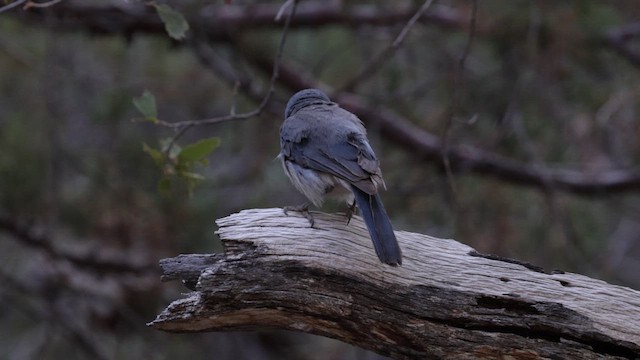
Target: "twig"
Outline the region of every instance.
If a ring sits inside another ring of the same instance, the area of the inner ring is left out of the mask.
[[[294,1],[295,0],[287,0],[286,2],[282,4],[275,17],[275,22],[280,21],[281,18],[284,12],[287,8],[291,6]]]
[[[450,134],[456,109],[458,105],[459,87],[461,86],[466,60],[470,52],[471,46],[475,37],[475,33],[477,17],[477,0],[472,0],[472,12],[470,20],[470,26],[468,38],[463,51],[459,59],[454,76],[454,83],[451,98],[451,102],[442,135],[442,160],[447,178],[452,192],[454,206],[457,206],[458,200],[458,195],[452,170],[449,156],[450,144]]]
[[[234,114],[206,119],[174,122],[159,121],[158,124],[175,129],[180,129],[186,127],[188,127],[215,124],[235,120],[239,120],[251,118],[260,115],[270,100],[275,90],[275,83],[279,76],[280,66],[281,61],[291,20],[295,13],[298,1],[294,0],[291,11],[287,17],[285,23],[275,58],[273,69],[268,91],[257,108],[248,112],[238,114]],[[183,133],[179,133],[181,136]]]
[[[56,4],[62,1],[63,0],[52,0],[42,3],[38,3],[31,1],[30,1],[25,5],[25,9],[32,8],[30,7],[39,8],[45,8]]]
[[[235,97],[237,90],[234,84],[234,100],[229,115],[207,119],[182,121],[172,123],[160,120],[156,123],[171,128],[177,131],[166,148],[163,152],[164,156],[168,157],[173,147],[176,143],[178,139],[182,137],[188,130],[196,126],[215,124],[235,120],[241,120],[251,118],[260,115],[270,100],[275,88],[275,84],[278,77],[281,60],[287,35],[291,20],[295,13],[298,1],[293,0],[293,5],[291,11],[286,19],[275,58],[268,92],[266,94],[257,108],[249,112],[237,114],[235,111]],[[282,6],[285,7],[286,3]]]
[[[197,42],[194,47],[194,52],[202,64],[212,71],[220,78],[241,92],[247,97],[256,102],[261,102],[264,96],[258,84],[250,78],[245,75],[234,70],[233,66],[228,62],[220,58],[212,49],[201,42]],[[271,102],[262,110],[274,115],[281,114],[282,110],[281,106],[278,106]],[[269,69],[273,69],[273,64],[270,63]]]
[[[375,58],[368,62],[358,74],[344,84],[337,92],[348,91],[352,91],[359,84],[373,75],[385,62],[391,58],[400,47],[411,29],[420,18],[428,9],[435,0],[427,0],[410,19],[405,25],[393,42],[381,53]]]
[[[18,6],[19,6],[27,1],[28,0],[18,0],[1,7],[0,8],[0,13],[7,11]]]
[[[255,101],[260,102],[264,96],[254,84],[252,80],[243,74],[236,72],[229,62],[223,61],[212,49],[202,42],[196,42],[193,47],[195,54],[203,65],[207,67],[231,86],[232,85]]]
[[[194,124],[190,124],[175,130],[177,130],[177,132],[171,139],[169,143],[163,151],[163,154],[165,158],[169,158],[171,151],[175,145],[178,140],[191,128],[195,125]],[[164,123],[163,121],[159,121],[159,123]]]

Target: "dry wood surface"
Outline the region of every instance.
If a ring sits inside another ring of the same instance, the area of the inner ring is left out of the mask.
[[[284,214],[282,208],[245,210],[218,220],[218,233],[223,243],[225,254],[190,254],[162,260],[163,280],[181,280],[194,291],[173,302],[149,325],[160,330],[175,332],[254,330],[266,327],[301,331],[335,338],[397,359],[423,358],[484,359],[510,358],[523,359],[561,358],[571,359],[640,358],[640,292],[581,275],[559,271],[547,271],[519,261],[478,253],[473,248],[456,241],[396,230],[397,238],[403,251],[403,265],[399,267],[386,266],[378,261],[365,226],[360,217],[354,217],[348,225],[343,214],[313,213],[316,225],[312,228],[306,218],[297,213]]]

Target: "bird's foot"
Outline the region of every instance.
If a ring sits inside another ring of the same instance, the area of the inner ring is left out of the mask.
[[[307,219],[309,222],[311,227],[315,226],[314,225],[314,219],[312,215],[309,210],[309,205],[310,207],[311,203],[307,202],[300,205],[288,206],[283,207],[284,213],[287,216],[289,211],[293,211],[302,213]]]
[[[348,207],[346,213],[347,221],[347,225],[349,224],[352,217],[356,212],[356,203],[354,198],[353,203],[351,203]]]

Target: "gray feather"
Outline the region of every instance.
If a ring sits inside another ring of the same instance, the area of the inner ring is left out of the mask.
[[[318,89],[307,89],[297,93],[289,100],[285,112],[285,120],[280,129],[281,152],[279,156],[285,172],[295,187],[301,192],[316,206],[320,206],[325,195],[339,188],[346,189],[361,210],[378,256],[382,262],[392,265],[401,265],[401,253],[390,222],[378,193],[379,188],[385,187],[377,157],[368,142],[365,129],[361,121],[353,114],[341,108]]]

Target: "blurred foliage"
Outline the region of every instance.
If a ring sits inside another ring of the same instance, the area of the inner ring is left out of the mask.
[[[282,117],[264,114],[256,118],[191,129],[166,151],[174,131],[150,122],[132,122],[140,110],[145,118],[169,121],[192,120],[227,114],[235,102],[239,113],[258,106],[202,64],[187,45],[174,42],[167,34],[102,37],[32,26],[10,13],[0,14],[0,214],[45,235],[58,247],[72,251],[125,254],[138,263],[156,264],[159,259],[181,253],[220,251],[213,220],[246,208],[291,205],[302,201],[274,159],[279,151],[278,132]],[[611,28],[636,21],[640,1],[479,1],[478,27],[463,74],[456,74],[457,64],[468,39],[468,32],[427,23],[416,26],[394,57],[355,90],[375,105],[392,109],[439,136],[450,113],[453,93],[458,94],[449,138],[452,142],[477,146],[525,162],[594,173],[640,164],[640,122],[638,118],[640,70],[602,44],[600,37]],[[80,341],[94,341],[107,358],[278,359],[373,359],[377,356],[325,339],[288,333],[173,335],[151,331],[143,325],[184,289],[178,284],[160,284],[156,274],[134,281],[135,275],[113,274],[101,268],[82,268],[40,245],[26,244],[8,232],[0,231],[0,280],[9,285],[0,289],[0,352],[16,359],[87,358]],[[452,185],[440,169],[385,141],[379,129],[369,127],[370,138],[381,161],[388,189],[382,196],[396,228],[456,239],[482,251],[516,258],[549,268],[578,272],[639,289],[640,285],[640,197],[636,192],[585,197],[512,185],[497,178],[457,172]],[[288,36],[284,60],[338,89],[392,41],[404,24],[390,26],[345,27],[336,25],[295,29]],[[266,90],[269,76],[252,67],[238,48],[274,54],[281,30],[263,28],[234,34],[233,43],[212,43],[215,54]],[[470,15],[470,1],[444,0],[437,5]],[[189,16],[211,3],[193,0],[175,9]],[[355,2],[351,4],[373,4],[384,11],[412,2]],[[172,13],[171,35],[178,39],[186,29]],[[187,187],[165,187],[178,174],[187,181]],[[278,88],[274,101],[281,106],[291,94]],[[90,278],[99,283],[97,290],[83,288]],[[89,334],[89,340],[79,340],[77,332]],[[251,1],[233,2],[236,6],[251,5]],[[186,40],[198,29],[192,26]],[[82,315],[84,324],[73,322]]]

